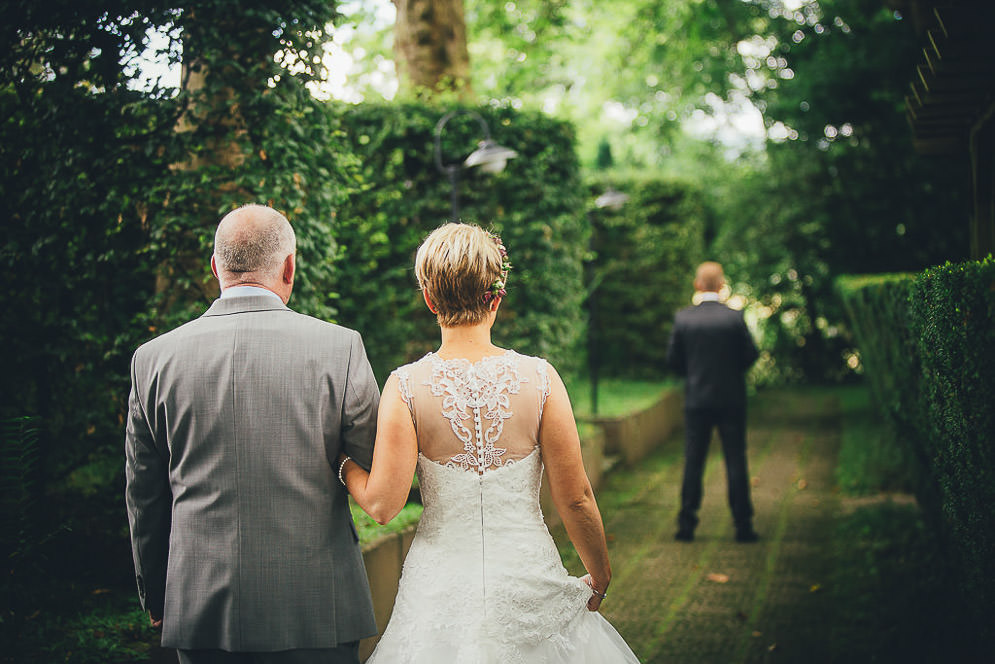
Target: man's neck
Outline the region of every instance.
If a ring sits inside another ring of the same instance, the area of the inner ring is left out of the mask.
[[[223,288],[220,295],[221,299],[227,299],[239,297],[256,296],[268,296],[276,298],[282,302],[282,298],[278,294],[262,285],[253,283],[242,283],[228,287]]]

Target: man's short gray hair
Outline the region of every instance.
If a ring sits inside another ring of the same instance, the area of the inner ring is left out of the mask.
[[[286,257],[296,251],[296,238],[292,227],[284,215],[272,208],[261,205],[250,204],[239,208],[227,214],[218,225],[215,237],[215,259],[219,272],[229,273],[239,278],[252,274],[270,277],[278,274]]]

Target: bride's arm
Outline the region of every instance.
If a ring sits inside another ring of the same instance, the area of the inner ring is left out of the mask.
[[[611,572],[603,524],[589,480],[584,469],[578,433],[566,389],[557,373],[550,369],[550,393],[545,404],[539,432],[539,439],[553,502],[564,523],[567,532],[589,574],[594,594],[587,606],[592,610],[597,610],[610,582]]]
[[[377,431],[371,468],[369,472],[350,460],[341,465],[341,475],[349,492],[364,511],[380,524],[386,524],[405,506],[417,460],[417,440],[410,412],[401,397],[396,376],[391,374],[385,384],[378,412]]]

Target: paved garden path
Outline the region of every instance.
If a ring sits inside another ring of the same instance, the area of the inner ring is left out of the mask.
[[[645,663],[829,662],[837,659],[839,644],[832,643],[831,626],[835,608],[829,591],[833,560],[833,521],[841,506],[834,490],[834,470],[840,437],[838,405],[832,397],[815,391],[766,393],[751,404],[748,450],[759,543],[736,544],[725,494],[725,473],[718,441],[713,439],[705,479],[705,496],[694,543],[680,543],[673,540],[682,467],[680,435],[635,468],[614,471],[598,494],[608,536],[614,576],[603,611]],[[567,565],[576,573],[578,564],[567,555]]]

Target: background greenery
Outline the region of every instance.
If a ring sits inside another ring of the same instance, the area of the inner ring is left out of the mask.
[[[434,164],[433,129],[446,110],[438,107],[408,103],[341,106],[334,109],[362,166],[358,177],[361,189],[338,210],[336,236],[343,250],[343,263],[335,278],[339,322],[362,331],[378,377],[382,380],[390,370],[438,347],[438,329],[434,318],[426,309],[413,275],[413,256],[426,234],[450,218],[450,183]],[[460,197],[460,219],[499,233],[507,247],[512,268],[494,337],[495,343],[549,359],[561,372],[574,373],[581,364],[579,351],[584,332],[582,264],[589,234],[572,127],[540,113],[493,107],[477,109],[497,142],[518,152],[501,174],[487,174],[464,168],[457,185]],[[443,130],[440,155],[444,165],[458,164],[483,137],[479,123],[471,114],[454,115]]]
[[[647,176],[598,173],[587,181],[592,200],[605,191],[624,193],[629,199],[618,208],[592,206],[589,214],[593,229],[587,287],[590,292],[589,316],[593,310],[594,323],[588,326],[588,352],[600,366],[602,375],[637,377],[647,379],[667,374],[666,347],[675,311],[690,304],[693,290],[691,283],[696,266],[704,259],[704,242],[707,214],[701,191],[691,182]]]

